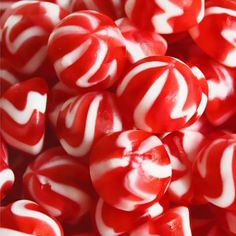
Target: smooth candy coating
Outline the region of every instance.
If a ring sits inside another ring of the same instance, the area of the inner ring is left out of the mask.
[[[194,168],[194,185],[198,194],[201,194],[204,199],[208,202],[218,207],[225,209],[232,210],[236,210],[236,167],[235,163],[236,159],[236,134],[230,134],[222,135],[222,133],[213,135],[210,140],[200,152],[195,163]]]
[[[162,142],[155,136],[143,131],[137,130],[128,130],[130,131],[117,132],[103,137],[93,147],[90,157],[90,173],[93,185],[98,194],[105,202],[114,207],[126,211],[132,211],[141,206],[152,201],[157,198],[160,199],[165,192],[170,181],[171,175],[171,169],[170,160]]]
[[[142,0],[127,0],[125,7],[125,11],[127,15],[139,28],[151,31],[154,31],[161,34],[170,34],[179,32],[184,31],[197,24],[203,19],[204,13],[204,0],[180,0],[176,1],[172,0],[149,0],[147,5],[147,2]]]
[[[94,11],[80,11],[75,13],[71,14],[66,17],[59,23],[50,36],[49,40],[48,51],[59,79],[67,86],[73,88],[90,88],[103,89],[111,86],[122,72],[126,59],[126,52],[124,39],[118,28],[111,19],[104,15]]]
[[[128,120],[132,119],[136,127],[149,132],[158,133],[163,133],[176,130],[185,127],[190,120],[192,122],[195,115],[201,102],[202,90],[199,81],[188,66],[175,58],[162,56],[163,57],[150,57],[137,62],[130,69],[119,82],[116,93],[120,107]]]
[[[170,201],[180,204],[188,205],[191,201],[193,197],[192,178],[192,167],[194,160],[195,160],[204,139],[204,136],[200,132],[185,130],[181,131],[176,131],[169,134],[162,139],[162,140],[169,155],[171,161],[172,171],[172,179],[167,191],[169,195]]]
[[[77,223],[80,218],[90,210],[92,201],[92,197],[90,192],[91,186],[88,169],[83,165],[73,158],[67,155],[61,147],[50,149],[43,153],[35,159],[35,161],[29,165],[23,177],[24,187],[28,195],[35,201],[50,215],[57,218],[62,222],[65,222],[73,224]]]
[[[57,123],[57,133],[62,146],[68,154],[78,157],[84,156],[89,153],[91,149],[93,144],[102,136],[106,134],[122,130],[122,125],[119,113],[118,111],[112,94],[108,92],[104,91],[105,92],[90,92],[83,95],[73,97],[67,100],[61,107],[58,118]]]
[[[60,223],[46,215],[40,206],[34,202],[27,200],[19,200],[4,207],[0,207],[0,215],[5,217],[1,217],[0,226],[0,235],[5,236],[3,235],[26,236],[40,236],[44,235],[51,236],[63,236],[64,234],[61,227]]]
[[[49,35],[54,28],[67,13],[57,5],[55,4],[42,1],[41,2],[35,1],[23,1],[15,3],[12,7],[15,8],[10,13],[3,26],[2,39],[3,49],[3,53],[5,56],[19,72],[30,75],[34,75],[36,73],[40,73],[44,75],[53,74],[52,66],[47,57],[47,43]]]
[[[143,235],[148,236],[156,235],[167,236],[171,236],[175,235],[182,236],[190,236],[192,235],[190,225],[189,213],[188,208],[184,207],[176,207],[171,209],[170,209],[160,216],[155,218],[140,226],[134,230],[130,232],[129,236]]]
[[[157,33],[153,32],[144,31],[139,29],[126,18],[122,18],[118,20],[117,19],[116,23],[125,39],[125,41],[127,52],[128,59],[130,63],[134,63],[140,60],[150,56],[160,56],[165,55],[167,48],[167,43],[163,37]]]
[[[41,150],[43,145],[45,129],[45,114],[47,99],[47,86],[45,81],[41,78],[34,78],[14,85],[8,89],[0,99],[0,118],[1,124],[0,131],[7,144],[21,151],[34,155],[38,154]]]
[[[236,67],[236,43],[235,39],[236,35],[236,2],[229,0],[210,0],[206,5],[205,15],[203,21],[198,25],[197,25],[189,31],[192,38],[203,51],[210,56],[215,60],[227,66],[232,67]]]
[[[122,17],[125,16],[124,8],[125,0],[83,0],[72,0],[72,10],[73,12],[83,10],[92,10],[100,12],[112,18],[113,19],[117,19]]]

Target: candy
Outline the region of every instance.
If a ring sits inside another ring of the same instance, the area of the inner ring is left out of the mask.
[[[50,236],[62,236],[64,235],[61,227],[59,223],[54,219],[47,216],[39,206],[39,205],[34,202],[27,200],[20,200],[8,205],[4,207],[0,207],[0,215],[4,215],[4,217],[1,217],[0,226],[0,234],[3,235],[26,236],[34,235],[37,236],[45,235]]]
[[[92,201],[89,173],[86,167],[81,164],[76,160],[65,153],[61,147],[50,149],[38,156],[34,162],[29,165],[23,177],[24,185],[27,194],[43,208],[50,215],[57,218],[62,222],[73,224],[77,223],[80,218],[90,210]]]
[[[55,4],[42,1],[43,2],[31,1],[22,1],[13,5],[14,9],[4,23],[2,35],[3,53],[6,57],[18,71],[25,74],[34,75],[34,73],[40,73],[44,75],[52,74],[53,72],[51,63],[49,63],[47,56],[47,43],[49,35],[56,25],[66,14],[60,7]]]
[[[171,169],[170,160],[162,143],[157,137],[146,132],[138,130],[128,130],[130,131],[118,132],[103,137],[93,147],[90,157],[90,173],[94,188],[103,200],[110,205],[116,208],[127,211],[132,211],[146,203],[150,202],[157,198],[161,198],[167,189],[171,176]]]
[[[236,67],[236,44],[235,40],[236,34],[236,4],[234,1],[228,0],[221,1],[217,0],[209,0],[206,5],[205,15],[203,20],[200,24],[195,26],[189,31],[191,36],[200,48],[206,53],[214,59],[219,62],[227,66],[232,67]]]
[[[179,129],[185,127],[190,120],[195,115],[201,102],[202,93],[202,89],[198,80],[189,67],[180,61],[170,57],[150,57],[137,62],[131,68],[124,76],[119,83],[116,92],[121,109],[128,120],[132,119],[136,127],[149,132],[158,133],[163,133]]]
[[[165,53],[167,49],[167,44],[163,37],[158,34],[159,33],[145,31],[139,29],[126,18],[122,18],[118,20],[117,19],[116,23],[125,39],[126,48],[127,50],[127,54],[129,62],[134,63],[149,56],[158,56],[165,55]]]
[[[126,52],[124,39],[119,30],[112,20],[104,15],[94,11],[80,11],[69,15],[62,20],[53,31],[49,39],[48,51],[54,65],[55,70],[60,80],[69,87],[74,88],[92,88],[101,89],[110,87],[122,72],[126,59]]]
[[[236,198],[235,194],[236,184],[236,171],[235,167],[236,149],[236,138],[235,134],[228,134],[224,135],[221,133],[220,135],[216,134],[210,140],[200,152],[194,166],[194,181],[195,187],[198,193],[207,201],[218,207],[226,209],[236,210]]]
[[[62,146],[66,151],[70,155],[78,157],[84,156],[89,153],[95,141],[102,136],[106,134],[122,130],[122,125],[119,113],[118,111],[112,94],[108,92],[91,92],[80,96],[76,96],[69,99],[62,105],[59,114],[57,122],[57,133],[60,140]]]
[[[193,1],[189,0],[178,0],[180,1],[168,0],[163,1],[161,0],[149,0],[148,4],[142,0],[127,0],[125,7],[125,11],[127,15],[139,28],[151,31],[155,31],[161,34],[170,34],[175,33],[186,30],[200,22],[203,18],[204,14],[204,0],[197,0]]]
[[[37,154],[41,151],[43,144],[45,128],[45,114],[47,98],[47,88],[46,83],[43,79],[39,78],[34,78],[29,80],[16,84],[9,88],[0,99],[0,117],[1,125],[0,130],[1,134],[7,143],[17,149],[33,155]]]

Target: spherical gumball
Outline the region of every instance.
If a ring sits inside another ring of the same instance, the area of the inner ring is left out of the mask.
[[[52,236],[63,236],[64,234],[61,226],[59,222],[45,214],[41,207],[33,201],[25,200],[20,200],[8,205],[0,208],[0,215],[5,217],[1,217],[0,226],[0,235],[28,236],[31,235],[39,236],[43,235]]]
[[[201,147],[204,140],[204,136],[199,132],[195,131],[184,130],[180,131],[176,131],[169,134],[162,139],[162,140],[169,155],[171,161],[172,169],[172,178],[169,186],[167,192],[171,201],[178,204],[187,205],[190,203],[193,197],[192,180],[192,166],[195,159]]]
[[[229,134],[223,135],[223,133],[217,133],[210,137],[208,143],[201,149],[194,165],[193,177],[195,190],[208,202],[220,208],[228,210],[236,210],[236,198],[235,194],[236,184],[236,167],[235,163],[236,157],[236,134]]]
[[[203,19],[204,13],[204,0],[197,0],[193,1],[189,0],[186,1],[182,0],[177,1],[169,0],[164,1],[160,0],[149,0],[148,4],[142,0],[126,0],[125,11],[127,15],[139,28],[151,31],[155,31],[161,34],[170,34],[188,30],[188,29],[197,24]]]
[[[143,205],[152,201],[157,198],[160,199],[167,189],[171,176],[171,169],[170,160],[162,142],[155,136],[144,131],[136,130],[128,130],[130,131],[117,132],[103,137],[95,144],[91,152],[90,159],[90,173],[94,188],[98,194],[105,202],[114,207],[126,211],[132,211]]]
[[[118,20],[117,19],[116,23],[125,39],[125,41],[127,52],[128,59],[130,63],[134,63],[140,60],[150,56],[160,56],[165,55],[165,53],[167,49],[167,44],[163,37],[157,33],[153,32],[150,32],[138,29],[135,25],[130,22],[128,18],[122,18]]]
[[[45,128],[45,114],[47,99],[47,86],[45,81],[41,78],[34,78],[16,84],[10,87],[4,94],[0,99],[0,119],[1,123],[0,132],[7,144],[21,151],[34,155],[38,154],[41,150],[43,145]]]
[[[57,134],[62,146],[68,154],[76,157],[80,157],[84,156],[89,153],[91,149],[93,144],[102,136],[106,134],[122,130],[122,124],[119,113],[117,109],[113,94],[106,91],[101,92],[90,92],[83,95],[73,97],[67,100],[61,107],[58,118],[57,123]]]
[[[59,219],[62,222],[73,224],[76,224],[80,218],[90,211],[92,201],[91,184],[88,169],[75,159],[67,155],[61,147],[50,149],[38,156],[28,167],[23,178],[26,194],[39,204],[48,214]]]
[[[235,1],[227,0],[212,0],[207,2],[205,11],[205,15],[203,20],[200,24],[195,26],[189,31],[192,38],[202,50],[215,60],[227,66],[232,67],[236,67],[236,47],[235,36],[236,28],[236,5]]]
[[[161,216],[157,217],[138,227],[132,231],[127,235],[131,236],[142,235],[149,236],[156,235],[171,236],[175,235],[182,236],[191,236],[191,230],[190,225],[189,212],[188,208],[180,206],[181,207],[176,207],[168,210],[163,214]]]
[[[115,0],[117,1],[111,0],[90,0],[92,1],[84,0],[72,0],[72,2],[71,7],[73,12],[83,10],[94,10],[102,13],[112,18],[113,19],[117,19],[125,16],[124,7],[125,1],[127,0]]]
[[[80,11],[69,15],[62,20],[53,31],[49,38],[48,51],[54,65],[55,70],[60,80],[69,87],[77,89],[102,89],[110,87],[122,73],[126,60],[126,56],[125,41],[121,33],[118,28],[112,20],[103,14],[93,11]]]
[[[47,44],[49,35],[54,28],[67,13],[57,5],[52,3],[41,1],[23,1],[13,4],[12,8],[15,8],[10,13],[3,26],[2,39],[3,54],[19,72],[29,75],[49,75],[54,74],[53,68],[47,57]]]
[[[129,71],[124,76],[118,84],[116,93],[120,107],[128,120],[132,119],[136,127],[149,132],[158,133],[164,133],[184,128],[189,121],[193,122],[192,118],[196,113],[201,102],[202,92],[202,88],[199,81],[188,66],[179,60],[171,57],[162,56],[158,57],[150,57],[133,64]]]

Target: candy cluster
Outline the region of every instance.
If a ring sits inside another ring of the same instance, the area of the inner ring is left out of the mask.
[[[5,236],[148,236],[236,236],[236,222],[236,2],[232,0],[52,0],[45,1],[32,0],[3,0],[0,4],[0,81],[1,85],[0,102],[0,235]]]

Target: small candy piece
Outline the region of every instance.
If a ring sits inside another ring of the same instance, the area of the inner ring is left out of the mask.
[[[176,1],[172,0],[149,0],[147,5],[147,2],[142,0],[127,0],[125,7],[126,14],[138,27],[145,30],[154,31],[161,34],[170,34],[179,32],[184,31],[197,24],[203,19],[204,13],[204,0],[180,0]]]
[[[125,39],[126,48],[127,50],[127,54],[129,62],[134,63],[140,60],[150,56],[160,56],[165,55],[167,48],[167,43],[163,37],[157,33],[153,32],[144,31],[139,29],[126,18],[122,18],[118,20],[117,19],[116,23]]]
[[[30,75],[34,75],[35,73],[48,74],[53,74],[52,66],[47,57],[47,43],[49,35],[54,28],[67,13],[57,5],[55,4],[42,1],[23,1],[13,4],[12,8],[13,8],[3,26],[2,39],[3,49],[3,53],[5,56],[19,72]]]
[[[72,0],[72,10],[73,12],[83,10],[92,10],[97,11],[106,15],[112,18],[113,19],[117,19],[125,16],[124,8],[125,0],[82,0]]]
[[[59,112],[57,123],[57,133],[60,140],[62,146],[68,154],[78,157],[85,156],[91,150],[92,146],[97,139],[106,134],[122,130],[122,125],[119,113],[118,111],[112,94],[108,92],[104,91],[105,92],[90,92],[83,95],[73,97],[67,100],[62,106]]]
[[[205,15],[203,21],[198,25],[197,25],[189,31],[192,38],[202,50],[214,59],[219,62],[227,66],[232,67],[236,67],[236,43],[235,39],[236,35],[236,2],[229,0],[211,0],[206,3]]]
[[[152,201],[157,198],[160,199],[165,192],[170,181],[171,175],[171,169],[170,160],[162,142],[155,136],[144,131],[136,130],[128,130],[130,131],[118,132],[103,137],[93,147],[90,157],[90,174],[95,189],[100,197],[107,203],[116,208],[126,211],[132,211],[141,206]]]
[[[201,103],[202,95],[202,88],[199,81],[188,66],[175,58],[162,56],[158,57],[150,57],[137,62],[131,68],[124,76],[117,86],[117,93],[118,101],[123,112],[126,116],[127,121],[132,119],[137,128],[150,132],[157,133],[163,133],[176,130],[185,127],[189,121],[193,122],[193,116],[197,118],[196,114]]]
[[[195,163],[194,168],[194,186],[198,194],[201,194],[204,199],[210,203],[218,207],[230,210],[236,210],[236,167],[235,163],[236,159],[236,134],[229,134],[223,135],[222,132],[212,136],[209,140],[207,144],[203,147],[198,156]]]
[[[155,218],[140,226],[134,230],[130,232],[129,236],[135,236],[139,235],[146,236],[158,235],[163,236],[174,236],[172,235],[181,236],[190,236],[192,235],[190,225],[189,213],[188,208],[184,207],[177,207],[170,209],[160,216]]]
[[[13,171],[8,167],[8,156],[6,147],[1,137],[0,138],[0,200],[3,200],[11,188],[13,184],[15,179]]]
[[[176,131],[169,134],[162,139],[162,140],[169,155],[171,161],[172,169],[172,177],[171,182],[167,191],[169,195],[170,201],[180,204],[188,205],[191,201],[193,197],[192,180],[192,166],[195,159],[199,151],[203,141],[204,137],[200,132],[185,130],[181,131]]]
[[[39,78],[34,78],[14,85],[8,89],[0,99],[0,122],[1,124],[0,131],[3,137],[8,144],[17,149],[33,155],[38,154],[41,150],[43,145],[45,128],[45,114],[47,99],[47,87],[46,83],[43,79]]]
[[[111,19],[104,15],[94,11],[81,11],[69,15],[66,17],[59,23],[50,36],[48,51],[54,65],[55,70],[60,80],[69,87],[74,88],[97,88],[101,89],[110,87],[112,85],[122,72],[126,59],[126,52],[124,39],[118,28]]]
[[[51,236],[63,236],[64,234],[62,230],[61,225],[54,219],[46,215],[39,205],[34,202],[27,200],[19,200],[15,202],[4,207],[0,207],[0,215],[5,217],[1,217],[0,226],[0,235],[5,236],[3,235],[26,236],[40,236],[44,235]]]
[[[30,197],[35,201],[50,215],[57,218],[62,222],[73,224],[77,223],[80,218],[90,210],[92,201],[90,179],[88,169],[73,158],[67,155],[61,147],[50,149],[38,156],[34,162],[30,164],[25,173],[23,178],[25,190]]]

